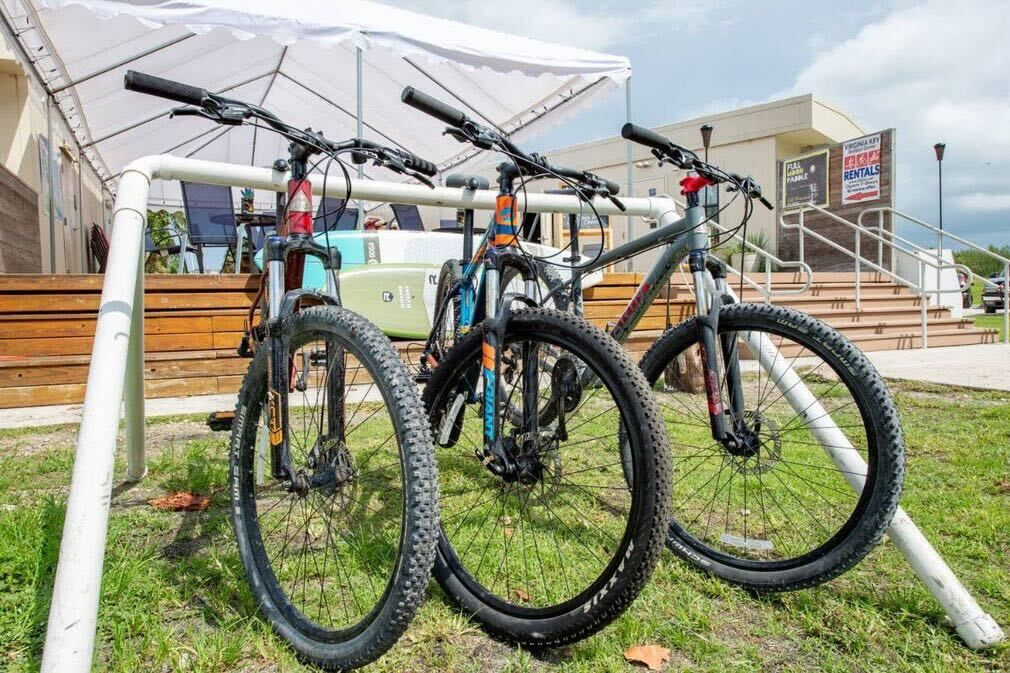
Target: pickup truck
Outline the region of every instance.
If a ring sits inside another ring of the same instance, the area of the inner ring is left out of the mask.
[[[987,280],[982,293],[982,301],[984,309],[987,314],[995,313],[999,309],[1004,309],[1004,291],[1006,278],[1000,275],[994,275]]]

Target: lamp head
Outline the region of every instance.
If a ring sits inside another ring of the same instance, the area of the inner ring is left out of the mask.
[[[700,127],[700,131],[702,136],[703,144],[704,148],[707,149],[710,147],[710,143],[713,129],[712,125],[706,124]]]
[[[945,143],[936,143],[934,146],[935,153],[936,155],[937,161],[942,161],[944,156],[945,147]]]

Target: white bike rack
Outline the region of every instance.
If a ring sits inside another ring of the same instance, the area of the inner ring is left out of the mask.
[[[146,474],[144,436],[143,247],[148,193],[152,179],[184,180],[285,192],[288,175],[268,169],[159,155],[142,158],[129,165],[120,176],[114,210],[110,252],[103,287],[44,648],[41,670],[45,673],[84,673],[91,670],[113,478],[113,469],[121,403],[125,392],[127,479],[139,480]],[[983,612],[904,512],[900,511],[888,532],[931,592],[944,607],[961,637],[975,650],[1001,641],[1003,634],[992,618]],[[366,200],[494,210],[496,193],[490,191],[468,192],[464,190],[352,179],[353,197]],[[600,214],[651,217],[662,225],[678,219],[675,203],[667,198],[625,198],[623,213],[612,202],[598,199],[594,205]],[[575,197],[532,193],[518,198],[520,211],[578,213],[586,208]],[[345,196],[343,180],[328,180],[327,196]],[[322,193],[323,175],[310,176],[316,195]]]

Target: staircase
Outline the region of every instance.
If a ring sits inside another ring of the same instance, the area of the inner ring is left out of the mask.
[[[865,351],[909,349],[921,347],[921,322],[920,295],[878,273],[861,273],[861,307],[856,309],[854,294],[854,274],[842,272],[817,272],[811,287],[803,294],[775,297],[774,304],[790,307],[817,317],[841,332]],[[675,324],[694,314],[694,298],[686,276],[676,274],[671,279],[670,299],[658,298],[640,322],[626,346],[631,352],[642,353],[659,337],[666,325],[667,304],[671,323]],[[586,290],[584,296],[585,318],[603,328],[618,319],[642,279],[641,273],[609,273],[597,285]],[[949,308],[927,305],[927,337],[929,347],[992,343],[998,342],[997,330],[975,328],[971,320],[952,318]],[[804,285],[799,274],[779,272],[771,274],[775,290],[800,289]],[[741,301],[764,302],[764,295],[745,286]],[[732,288],[740,295],[738,275]],[[765,282],[764,273],[754,281]]]

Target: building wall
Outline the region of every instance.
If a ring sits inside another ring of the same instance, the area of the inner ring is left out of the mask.
[[[706,122],[714,127],[709,154],[710,162],[728,170],[753,177],[760,183],[769,202],[778,203],[777,162],[781,159],[807,150],[864,135],[864,129],[842,111],[809,95],[805,95],[656,127],[656,132],[704,156],[699,128]],[[550,160],[560,165],[596,172],[622,185],[622,193],[627,194],[627,142],[617,136],[548,152]],[[647,147],[633,144],[632,192],[633,196],[648,196],[653,188],[657,194],[666,193],[681,201],[678,183],[685,173],[668,165],[660,167]],[[748,233],[763,232],[769,239],[772,253],[778,249],[778,210],[769,211],[758,205],[748,223]],[[739,223],[744,209],[741,201],[731,202],[733,195],[721,188],[719,204],[726,207],[719,217],[719,224],[732,227]],[[622,243],[627,239],[628,218],[613,217],[612,222],[614,245]],[[636,257],[633,264],[635,270],[645,270],[657,252]],[[642,235],[645,226],[639,218],[631,218],[632,238]]]
[[[840,143],[829,146],[829,175],[827,211],[851,223],[856,224],[860,212],[868,208],[893,206],[894,164],[896,133],[894,129],[880,131],[881,148],[880,198],[842,206],[842,167],[843,151]],[[804,258],[814,271],[855,271],[855,260],[828,244],[807,234],[804,238]],[[823,213],[813,211],[804,213],[804,227],[849,250],[855,249],[855,230]],[[892,266],[890,250],[868,235],[860,236],[860,255],[888,269]],[[780,223],[778,235],[780,256],[784,259],[799,259],[799,231],[793,228],[783,229]],[[888,214],[870,215],[864,225],[875,227],[881,224],[887,232],[893,230],[892,216]],[[798,223],[798,214],[794,211],[786,215],[784,221],[791,225]],[[775,178],[781,181],[782,164],[779,163]]]
[[[101,182],[86,163],[82,171],[75,139],[54,106],[51,117],[53,147],[61,148],[61,173],[58,178],[62,188],[62,218],[54,218],[51,234],[46,194],[44,194],[39,151],[39,138],[48,136],[46,96],[44,90],[15,58],[15,54],[5,35],[0,34],[0,164],[36,195],[36,221],[29,224],[0,220],[0,240],[21,237],[26,227],[37,229],[41,272],[78,273],[87,271],[87,231],[92,223],[103,223],[106,210]],[[12,272],[0,260],[0,272]]]

